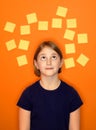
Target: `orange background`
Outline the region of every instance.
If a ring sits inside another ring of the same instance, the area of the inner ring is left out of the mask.
[[[63,66],[63,71],[60,75],[62,79],[75,87],[80,94],[83,100],[84,104],[81,110],[81,130],[95,130],[96,128],[96,77],[96,42],[96,31],[95,33],[96,27],[96,20],[95,15],[96,9],[96,5],[95,1],[85,0],[18,0],[20,1],[14,0],[3,0],[0,4],[0,130],[18,130],[18,109],[16,105],[18,99],[20,95],[24,88],[33,82],[38,79],[34,74],[33,69],[32,62],[34,51],[40,42],[40,41],[45,39],[54,40],[58,43],[59,46],[62,50],[65,58],[70,57],[77,59],[80,54],[83,53],[90,59],[84,68],[79,63],[75,63],[76,65],[74,68],[66,69]],[[51,26],[51,19],[59,16],[56,16],[56,11],[58,6],[63,6],[68,8],[68,13],[65,19],[72,18],[76,18],[78,27],[75,29],[76,33],[88,33],[88,44],[77,44],[77,40],[75,36],[74,42],[76,46],[76,53],[68,55],[65,52],[64,44],[70,42],[70,41],[64,39],[63,36],[66,25],[63,23],[63,29],[53,29]],[[34,12],[38,15],[38,21],[44,21],[44,20],[49,22],[49,27],[48,31],[37,31],[37,22],[31,25],[31,35],[20,35],[20,26],[28,24],[25,16]],[[14,38],[18,47],[19,40],[22,39],[29,40],[31,43],[28,51],[20,50],[17,48],[11,51],[8,51],[5,45],[5,42],[10,40]],[[11,22],[16,23],[16,28],[14,32],[15,33],[11,33],[4,31],[4,26],[7,21]],[[26,65],[19,67],[16,60],[17,56],[23,55],[24,53],[28,59],[28,65]]]

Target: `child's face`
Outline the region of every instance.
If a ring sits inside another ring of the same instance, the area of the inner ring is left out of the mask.
[[[63,62],[62,58],[61,60],[59,54],[55,51],[49,47],[48,48],[47,46],[43,48],[39,53],[37,57],[37,61],[34,61],[35,65],[37,68],[38,69],[40,70],[41,75],[49,76],[53,76],[58,74],[58,71],[60,67],[61,69]]]

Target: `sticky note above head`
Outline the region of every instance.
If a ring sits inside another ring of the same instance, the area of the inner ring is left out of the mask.
[[[16,24],[11,22],[6,22],[5,26],[4,27],[4,31],[11,32],[9,33],[13,33],[16,27]]]
[[[67,28],[77,28],[77,22],[76,18],[72,18],[74,19],[68,19],[66,20]]]
[[[77,35],[78,42],[79,44],[82,43],[88,43],[88,34],[84,33],[80,34]]]
[[[30,41],[24,40],[20,40],[19,44],[18,49],[24,50],[28,50]]]
[[[52,28],[62,28],[62,19],[60,18],[53,18],[52,21]]]
[[[89,60],[89,58],[83,54],[79,54],[81,55],[77,58],[76,62],[77,60],[77,64],[78,63],[84,67],[86,65]]]
[[[57,16],[66,17],[68,10],[68,8],[60,6],[58,6],[57,9],[56,14]]]
[[[68,59],[64,59],[65,68],[67,69],[70,68],[75,67],[75,63],[73,58],[66,58]]]
[[[69,43],[71,44],[65,44],[65,50],[66,54],[76,53],[74,52],[76,52],[75,45],[74,43]]]
[[[24,26],[20,26],[20,34],[23,35],[29,35],[31,33],[30,26],[31,25],[22,25]]]
[[[73,40],[75,35],[75,31],[74,31],[67,29],[66,29],[64,34],[64,38],[69,40]]]
[[[19,68],[20,67],[25,65],[28,64],[28,63],[26,55],[23,55],[16,57]]]
[[[17,46],[14,39],[13,39],[9,41],[8,41],[5,43],[8,51],[10,51],[16,48]]]
[[[38,30],[48,30],[48,21],[39,21],[38,24]]]
[[[37,16],[37,14],[35,13],[30,13],[32,14],[27,14],[26,16],[28,24],[36,23],[38,21]]]

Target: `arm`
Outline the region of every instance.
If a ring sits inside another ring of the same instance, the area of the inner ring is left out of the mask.
[[[78,108],[78,109],[70,113],[69,127],[69,130],[80,130],[80,108]]]
[[[19,130],[30,130],[30,114],[31,112],[27,110],[20,108],[19,111]]]

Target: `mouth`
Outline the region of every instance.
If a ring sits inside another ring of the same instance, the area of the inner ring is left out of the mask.
[[[52,70],[54,68],[44,68],[47,70]]]

